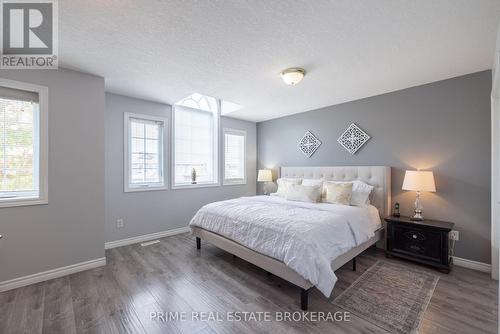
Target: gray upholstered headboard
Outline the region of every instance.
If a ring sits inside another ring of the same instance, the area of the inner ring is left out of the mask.
[[[382,218],[391,214],[391,167],[383,166],[329,166],[327,167],[281,167],[280,172],[280,177],[289,178],[300,178],[321,179],[341,181],[347,181],[360,180],[375,187],[371,198],[371,202],[379,211]]]

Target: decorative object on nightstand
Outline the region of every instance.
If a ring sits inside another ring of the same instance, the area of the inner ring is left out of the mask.
[[[262,169],[258,171],[258,176],[257,181],[260,182],[264,182],[264,194],[267,195],[269,194],[269,189],[268,191],[269,183],[273,183],[272,172],[271,170],[263,169]]]
[[[387,246],[386,257],[394,256],[414,261],[434,267],[444,272],[449,273],[452,262],[449,234],[455,223],[425,219],[417,222],[407,217],[397,217],[391,216],[384,219],[387,223]]]
[[[432,171],[422,171],[419,170],[415,171],[406,171],[402,187],[403,190],[417,191],[415,203],[414,216],[410,219],[417,221],[423,221],[424,219],[422,213],[423,207],[420,200],[420,193],[423,191],[434,192],[436,191],[433,173]]]
[[[400,205],[399,203],[395,203],[394,207],[393,216],[396,217],[400,217]]]

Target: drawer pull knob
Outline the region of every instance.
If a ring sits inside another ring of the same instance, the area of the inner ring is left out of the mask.
[[[415,231],[407,231],[402,234],[408,239],[414,241],[424,241],[427,239],[425,235],[419,232]]]

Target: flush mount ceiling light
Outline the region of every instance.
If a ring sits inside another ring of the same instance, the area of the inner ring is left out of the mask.
[[[289,68],[281,72],[281,77],[285,84],[292,85],[294,85],[298,83],[302,80],[305,75],[305,70],[301,68]]]

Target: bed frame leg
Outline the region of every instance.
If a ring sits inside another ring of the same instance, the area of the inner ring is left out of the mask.
[[[301,289],[301,294],[300,292],[301,300],[301,308],[303,311],[307,311],[308,309],[308,295],[309,289]]]
[[[201,239],[198,237],[196,237],[196,247],[199,251],[201,248]]]
[[[355,271],[356,271],[356,258],[355,256],[352,260],[352,270]]]

